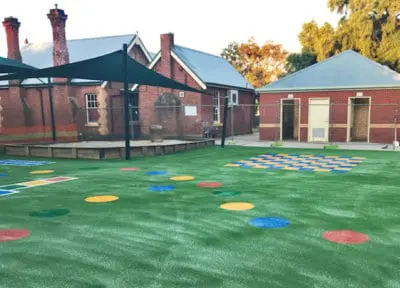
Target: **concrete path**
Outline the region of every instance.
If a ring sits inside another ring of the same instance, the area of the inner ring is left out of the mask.
[[[231,143],[233,137],[228,137],[226,140],[226,145],[232,145],[252,147],[271,147],[271,144],[275,142],[271,141],[260,141],[258,132],[248,135],[234,136],[234,141],[235,142]],[[387,151],[393,151],[393,145],[388,145],[387,150],[382,148],[387,145],[381,144],[359,143],[333,143],[340,146],[339,147],[340,150],[364,150]],[[322,149],[326,144],[300,142],[294,141],[284,141],[284,146],[281,148],[288,148],[311,149]],[[219,138],[215,142],[216,145],[220,145],[221,141]],[[400,151],[398,147],[395,151]]]

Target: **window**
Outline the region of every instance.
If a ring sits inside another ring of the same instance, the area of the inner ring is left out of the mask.
[[[95,94],[86,94],[86,109],[87,119],[87,123],[97,123],[99,116],[98,112],[97,95]]]
[[[236,90],[228,90],[229,104],[229,106],[235,106],[239,104],[238,97],[238,91]]]
[[[220,123],[220,94],[219,92],[215,92],[213,98],[213,119],[214,123]]]

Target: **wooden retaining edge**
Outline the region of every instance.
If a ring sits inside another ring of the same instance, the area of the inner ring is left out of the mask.
[[[106,159],[125,159],[125,149],[120,147],[118,157],[106,157],[107,151],[119,149],[117,148],[72,148],[50,147],[41,147],[26,145],[8,144],[4,146],[4,153],[7,155],[35,157],[78,159],[95,159],[99,160]],[[211,139],[212,140],[206,140],[189,143],[185,143],[172,145],[161,145],[151,146],[131,147],[131,156],[137,157],[134,152],[140,149],[140,155],[141,157],[171,154],[178,152],[188,151],[204,147],[215,145],[215,140]],[[92,155],[89,157],[82,157],[81,152],[85,151],[84,155]],[[65,151],[64,152],[60,157],[60,151]],[[55,149],[58,153],[54,153]],[[39,150],[43,153],[38,153]]]

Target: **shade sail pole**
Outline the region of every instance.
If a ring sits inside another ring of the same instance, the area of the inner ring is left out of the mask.
[[[127,65],[128,57],[127,48],[127,44],[123,44],[123,64],[124,86],[123,90],[124,100],[124,113],[125,135],[125,158],[126,160],[130,160],[130,141],[129,120],[129,112],[128,91],[128,84]]]
[[[51,122],[52,140],[54,142],[56,142],[56,130],[55,121],[54,108],[53,99],[52,88],[51,79],[52,78],[48,77],[48,90],[49,98],[50,112]]]
[[[221,141],[221,148],[224,148],[225,146],[226,133],[227,119],[228,101],[228,95],[226,95],[224,101],[224,105],[223,122],[222,134]]]

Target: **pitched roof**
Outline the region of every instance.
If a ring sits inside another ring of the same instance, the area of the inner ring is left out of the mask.
[[[71,40],[67,41],[68,50],[71,63],[96,57],[104,55],[115,51],[121,49],[123,44],[127,44],[130,45],[136,38],[136,34],[130,34],[128,35],[110,36],[104,37],[90,38]],[[53,42],[43,42],[45,43],[30,44],[24,45],[21,49],[23,63],[39,68],[45,68],[53,66],[53,55],[52,57],[53,46]],[[27,79],[22,82],[23,85],[39,85],[47,82],[47,79]],[[95,83],[99,82],[98,80],[72,79],[71,83]],[[8,81],[1,81],[0,86],[8,86]]]
[[[76,62],[104,55],[115,51],[121,49],[122,45],[132,43],[136,37],[136,34],[130,34],[128,35],[110,36],[104,37],[90,38],[71,40],[67,41],[70,63]],[[25,45],[21,49],[22,58],[24,63],[39,68],[45,68],[53,66],[53,55],[52,57],[53,45],[52,41],[47,43],[29,44]],[[100,82],[96,80],[72,79],[71,83],[94,82]],[[39,79],[28,79],[23,82],[23,84],[40,84]],[[47,81],[45,78],[41,80]]]
[[[172,50],[184,63],[193,73],[205,83],[248,89],[254,89],[252,85],[228,62],[222,57],[191,49],[175,45]]]
[[[348,89],[371,88],[387,88],[400,87],[400,74],[357,53],[351,50],[342,53],[283,78],[264,87],[257,90],[259,92],[296,91],[325,90],[339,90]]]

